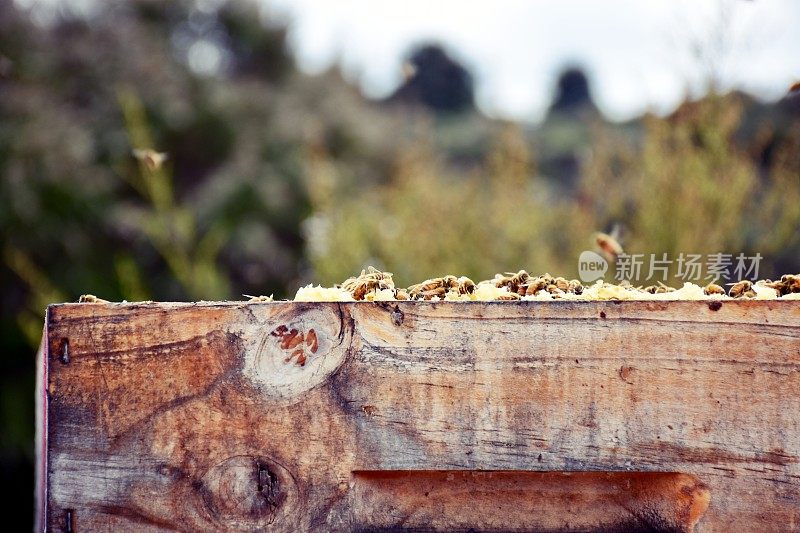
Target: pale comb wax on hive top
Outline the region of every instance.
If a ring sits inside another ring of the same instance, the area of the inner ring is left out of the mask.
[[[800,275],[784,275],[778,281],[764,280],[753,282],[745,280],[730,284],[727,291],[721,286],[713,283],[703,286],[688,282],[678,289],[661,284],[644,287],[635,287],[627,283],[613,284],[599,280],[592,284],[585,286],[579,281],[543,274],[535,277],[523,270],[515,273],[496,274],[494,278],[476,283],[464,276],[447,275],[439,278],[432,278],[405,288],[395,287],[392,274],[370,267],[359,274],[333,287],[309,286],[299,288],[293,300],[306,302],[323,301],[502,301],[607,300],[708,300],[755,299],[761,300],[784,299],[789,300],[800,299]]]

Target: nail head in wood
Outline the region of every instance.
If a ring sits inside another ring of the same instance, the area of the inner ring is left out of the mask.
[[[74,533],[74,519],[75,521],[74,512],[72,509],[67,509],[65,513],[64,525],[64,529],[65,533]]]
[[[60,357],[60,359],[63,364],[67,364],[70,362],[69,343],[68,339],[62,339],[62,351]]]

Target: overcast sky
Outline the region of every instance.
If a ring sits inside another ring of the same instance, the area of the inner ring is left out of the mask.
[[[369,96],[386,96],[400,81],[400,66],[411,45],[423,41],[439,41],[475,73],[479,106],[490,115],[527,120],[540,119],[549,103],[557,73],[566,63],[584,65],[591,77],[594,95],[602,110],[613,119],[626,119],[649,109],[664,113],[674,108],[688,93],[698,94],[713,67],[723,88],[743,88],[763,99],[778,99],[800,75],[800,0],[525,0],[414,0],[392,1],[358,0],[265,0],[268,12],[290,23],[290,43],[303,70],[316,73],[338,61]]]

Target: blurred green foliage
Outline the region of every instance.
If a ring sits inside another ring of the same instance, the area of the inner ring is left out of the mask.
[[[290,297],[301,282],[337,283],[369,264],[393,271],[400,285],[451,272],[484,279],[499,271],[520,269],[574,276],[579,252],[592,247],[592,234],[619,222],[627,231],[624,243],[630,252],[761,252],[763,276],[800,269],[800,107],[794,99],[764,106],[743,95],[711,95],[664,118],[649,116],[627,124],[608,124],[589,101],[585,85],[559,97],[544,123],[535,127],[487,119],[471,105],[442,104],[415,80],[386,102],[368,101],[334,69],[314,77],[298,72],[287,49],[285,32],[252,3],[145,2],[100,2],[88,13],[74,14],[65,8],[47,22],[9,2],[0,2],[0,343],[0,473],[16,489],[7,504],[30,510],[27,486],[32,490],[34,357],[46,305],[91,293],[110,300],[187,300],[240,298],[243,293]],[[447,78],[426,70],[440,64],[466,79],[452,90],[462,104],[472,102],[468,72],[427,48],[436,61],[418,65],[435,84]],[[132,152],[151,149],[169,155],[163,165],[152,165]]]
[[[701,101],[684,105],[672,118],[644,117],[641,135],[634,138],[595,119],[588,123],[592,147],[582,159],[580,177],[569,191],[538,174],[530,143],[518,126],[508,125],[497,134],[492,149],[483,162],[466,173],[447,166],[424,140],[402,148],[388,183],[355,190],[345,186],[332,165],[317,161],[311,171],[313,216],[310,221],[309,257],[322,281],[333,283],[361,269],[367,257],[370,263],[392,270],[404,284],[450,273],[486,279],[498,271],[520,269],[577,277],[577,258],[582,250],[593,249],[592,234],[618,224],[626,229],[625,249],[633,253],[654,253],[676,259],[680,253],[712,254],[719,252],[764,256],[759,270],[763,278],[800,269],[800,193],[799,122],[795,122],[793,133],[771,147],[773,159],[763,172],[747,146],[738,145],[735,138],[742,123],[743,101],[739,95],[710,95]],[[563,129],[563,116],[554,127]]]

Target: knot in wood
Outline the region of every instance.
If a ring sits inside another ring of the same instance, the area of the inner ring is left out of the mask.
[[[225,529],[250,530],[263,528],[274,523],[287,499],[291,477],[284,473],[283,468],[268,460],[246,456],[234,456],[212,467],[203,478],[199,490],[208,513],[214,522]]]
[[[391,319],[394,325],[398,326],[402,325],[404,318],[404,314],[399,308],[399,306],[395,306],[395,307],[391,314]]]
[[[245,359],[243,373],[271,399],[291,402],[302,401],[303,393],[326,382],[329,376],[334,373],[345,360],[352,336],[352,325],[345,310],[335,305],[322,303],[308,306],[290,305],[270,311],[263,323],[256,321],[243,331],[241,335],[245,342]]]

